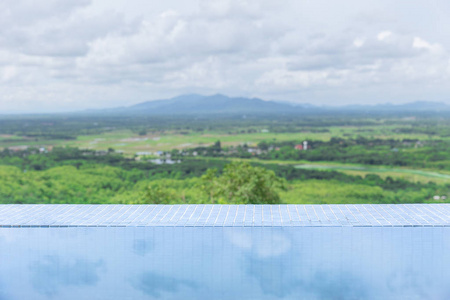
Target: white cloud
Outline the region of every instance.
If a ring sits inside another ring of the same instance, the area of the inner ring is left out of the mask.
[[[383,41],[388,39],[388,38],[392,36],[392,32],[390,31],[383,31],[379,33],[378,32],[377,38],[379,41]]]
[[[435,54],[443,54],[444,50],[445,51],[442,46],[437,43],[433,44],[431,44],[428,42],[419,37],[414,37],[413,43],[413,47],[419,49],[425,49]]]
[[[365,43],[365,39],[363,38],[357,38],[353,41],[353,45],[358,48],[362,47]]]
[[[392,17],[392,9],[412,11],[423,7],[418,4],[391,7],[387,0],[360,2],[351,0],[353,8],[345,11],[339,3],[329,4],[333,15],[323,10],[324,0],[310,3],[287,0],[282,6],[270,0],[190,0],[181,6],[176,0],[155,4],[141,2],[141,10],[117,9],[127,7],[125,0],[91,0],[45,1],[37,5],[31,0],[5,0],[0,3],[0,92],[0,111],[17,110],[22,107],[58,110],[121,105],[188,92],[211,93],[219,92],[228,94],[326,103],[331,101],[338,102],[415,100],[419,99],[442,100],[449,99],[450,90],[445,83],[449,76],[449,54],[444,25],[441,38],[433,30],[425,31],[427,19],[420,20],[398,19]],[[373,95],[393,95],[388,99],[376,99]]]
[[[6,82],[14,78],[17,74],[17,68],[14,66],[6,66],[2,68],[0,68],[1,72],[0,75],[1,73],[0,79],[1,77],[1,81]]]

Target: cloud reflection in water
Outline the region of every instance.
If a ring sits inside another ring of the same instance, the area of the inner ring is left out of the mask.
[[[103,261],[90,261],[82,258],[67,260],[63,260],[58,256],[55,255],[51,256],[47,256],[41,260],[34,262],[30,266],[32,286],[40,293],[50,296],[56,295],[59,289],[63,288],[65,286],[93,286],[100,280],[99,272],[104,265]]]
[[[144,256],[149,253],[154,249],[154,246],[153,241],[149,240],[141,239],[135,239],[133,243],[133,252],[138,255],[143,256]]]
[[[146,272],[136,278],[133,282],[133,286],[144,293],[151,296],[155,298],[161,298],[164,294],[169,293],[177,293],[183,288],[195,289],[198,286],[193,282],[186,280],[177,279],[173,277],[167,277],[163,275],[150,272]]]
[[[450,299],[447,283],[450,278],[450,250],[449,228],[261,228],[237,227],[197,228],[193,227],[173,228],[131,228],[74,228],[62,230],[58,229],[9,229],[0,234],[0,300],[95,299],[121,300],[126,299],[206,299],[211,298],[220,300],[251,299],[265,300],[330,299]]]

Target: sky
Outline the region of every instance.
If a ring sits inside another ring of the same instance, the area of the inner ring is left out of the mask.
[[[232,96],[258,97],[267,100],[278,100],[319,105],[402,103],[423,100],[450,103],[450,2],[445,0],[281,0],[41,0],[1,0],[0,5],[0,113],[31,112],[52,112],[126,106],[145,101],[168,98],[186,93],[213,94],[220,93]]]

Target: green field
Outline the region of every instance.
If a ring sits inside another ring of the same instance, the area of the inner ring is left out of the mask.
[[[204,131],[200,133],[193,131],[186,131],[182,134],[178,131],[167,131],[155,132],[144,135],[140,135],[130,130],[119,130],[91,135],[80,135],[74,140],[35,140],[30,138],[24,143],[24,137],[12,135],[6,135],[0,136],[0,148],[21,146],[25,145],[32,146],[67,146],[98,150],[107,150],[109,147],[127,154],[132,155],[138,152],[145,152],[168,151],[174,149],[181,149],[212,145],[215,141],[220,140],[223,146],[235,146],[241,144],[246,144],[250,146],[254,146],[262,141],[272,141],[311,140],[328,141],[333,137],[351,138],[362,137],[374,139],[417,139],[422,140],[439,139],[438,135],[414,134],[406,134],[396,133],[395,130],[399,126],[384,126],[369,126],[361,128],[353,126],[336,126],[326,128],[329,132],[310,132],[306,129],[303,131],[295,132],[275,133],[269,132],[263,133],[260,128],[257,133],[235,133],[231,134],[223,131]]]
[[[262,141],[275,139],[279,141],[286,141],[294,139],[301,140],[310,139],[329,140],[331,137],[330,133],[317,134],[299,133],[294,134],[288,133],[261,133],[229,134],[218,132],[214,132],[181,134],[174,132],[155,133],[142,136],[134,134],[130,131],[116,131],[118,132],[106,133],[95,136],[81,136],[75,141],[62,142],[61,145],[98,150],[104,150],[111,148],[129,154],[133,154],[137,152],[146,151],[152,152],[159,151],[168,151],[174,149],[179,149],[192,148],[200,146],[208,146],[219,140],[220,140],[223,146],[233,146],[241,144],[255,145]]]
[[[230,134],[218,131],[209,131],[201,133],[197,133],[191,131],[187,134],[180,134],[175,131],[164,132],[149,134],[142,136],[135,134],[128,130],[118,131],[91,136],[79,136],[76,141],[65,141],[57,144],[97,150],[104,150],[111,148],[122,151],[127,154],[133,154],[137,152],[146,151],[152,152],[159,151],[168,151],[174,149],[181,149],[212,145],[216,141],[220,140],[223,146],[235,146],[241,144],[246,144],[250,146],[254,146],[261,141],[267,141],[316,140],[327,141],[334,137],[347,137],[348,138],[360,136],[385,139],[389,138],[402,139],[429,139],[429,136],[421,134],[396,134],[390,130],[372,129],[375,131],[360,132],[358,128],[352,127],[331,127],[329,132],[319,133],[302,132],[294,133],[248,133]],[[346,136],[344,134],[350,134]]]
[[[450,174],[432,171],[402,168],[397,168],[377,166],[376,167],[356,165],[332,164],[324,164],[318,163],[314,164],[308,163],[294,166],[297,168],[304,169],[327,170],[339,171],[347,174],[364,176],[367,174],[377,174],[384,178],[388,177],[399,178],[415,182],[426,182],[430,181],[442,183],[450,183]]]

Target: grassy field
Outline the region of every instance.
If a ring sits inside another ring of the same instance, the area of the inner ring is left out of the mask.
[[[308,163],[297,165],[295,168],[339,171],[347,174],[364,176],[367,174],[378,174],[380,177],[385,178],[389,176],[393,178],[399,178],[415,182],[427,182],[432,181],[438,183],[450,183],[450,174],[436,172],[434,171],[414,169],[404,168],[396,168],[379,166],[375,167],[359,165],[337,164],[321,164],[323,163],[311,164],[309,161]]]
[[[110,148],[121,151],[126,154],[131,155],[137,152],[146,152],[165,151],[173,149],[180,149],[211,145],[219,139],[223,146],[227,146],[243,144],[254,145],[262,141],[317,140],[328,141],[333,137],[354,138],[361,136],[366,138],[395,139],[418,139],[422,140],[442,138],[438,136],[421,134],[404,134],[395,132],[402,126],[394,126],[384,125],[382,126],[367,126],[363,127],[349,126],[341,126],[327,127],[328,132],[311,132],[306,128],[300,132],[288,133],[283,133],[261,132],[262,128],[256,133],[243,133],[231,134],[227,132],[219,131],[207,131],[201,132],[189,131],[182,134],[178,131],[172,131],[156,132],[141,136],[129,130],[119,130],[96,135],[84,135],[78,136],[76,140],[45,140],[37,141],[33,139],[29,139],[25,142],[23,137],[12,135],[0,135],[0,148],[26,145],[31,146],[70,146],[89,149],[100,150],[106,150]]]
[[[430,136],[423,134],[399,134],[394,131],[399,126],[367,127],[361,128],[349,126],[347,127],[333,127],[327,128],[330,132],[310,132],[282,133],[275,133],[267,132],[230,134],[225,132],[215,131],[207,131],[200,133],[191,131],[186,134],[181,134],[176,131],[169,131],[141,136],[127,130],[111,132],[95,136],[80,136],[76,141],[65,141],[60,143],[66,145],[99,150],[104,150],[111,148],[122,151],[127,154],[132,154],[142,151],[165,151],[173,149],[180,149],[211,145],[216,141],[220,140],[223,146],[246,144],[253,146],[262,141],[268,141],[315,140],[328,141],[333,137],[339,137],[354,138],[361,136],[368,138],[392,139],[415,139],[424,140],[441,138],[438,136]]]
[[[13,135],[5,134],[0,134],[0,142],[3,141],[8,140],[12,140],[21,139],[21,137]]]
[[[171,132],[157,133],[141,136],[134,134],[130,131],[119,131],[115,132],[107,133],[95,136],[80,136],[77,140],[61,142],[58,144],[76,147],[99,150],[105,150],[109,148],[124,152],[126,154],[133,154],[137,152],[146,151],[152,152],[159,151],[167,151],[173,149],[178,149],[191,148],[199,146],[208,146],[220,140],[223,146],[233,146],[241,144],[255,145],[260,142],[273,140],[282,141],[286,141],[295,139],[302,140],[312,139],[325,141],[330,139],[332,135],[329,133],[254,133],[229,134],[218,132],[209,132],[201,133],[191,132],[188,134],[180,134],[176,132]]]

